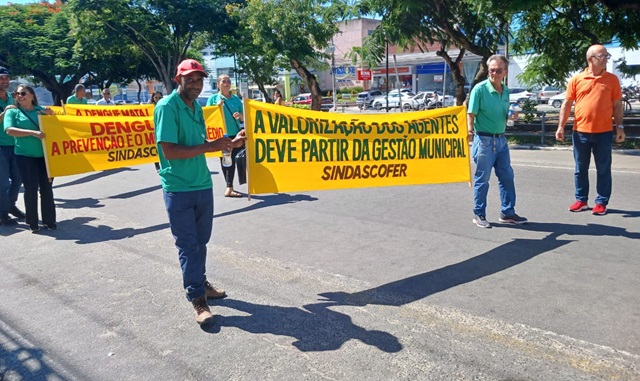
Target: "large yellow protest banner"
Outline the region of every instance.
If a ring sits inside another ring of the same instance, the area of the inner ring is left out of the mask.
[[[49,176],[54,177],[146,164],[158,161],[153,120],[153,107],[149,116],[122,116],[122,110],[116,111],[121,106],[91,106],[82,105],[77,109],[83,113],[79,116],[60,115],[50,116],[40,116],[40,126],[46,137],[43,141]],[[218,106],[204,107],[207,140],[214,140],[223,136],[225,132],[222,115]],[[221,152],[207,154],[208,157],[220,157]],[[111,116],[97,115],[109,112]],[[145,109],[139,108],[137,112]]]
[[[245,126],[248,138],[248,187],[251,194],[299,191],[459,182],[468,182],[470,178],[469,147],[467,142],[466,111],[463,106],[416,112],[391,114],[343,114],[319,112],[279,106],[247,100],[245,104]]]

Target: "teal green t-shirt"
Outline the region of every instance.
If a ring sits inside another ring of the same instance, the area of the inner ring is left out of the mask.
[[[183,192],[210,189],[213,185],[210,172],[204,154],[192,158],[167,160],[164,155],[160,142],[173,143],[188,146],[193,146],[205,143],[206,139],[206,128],[202,108],[197,102],[193,101],[194,110],[190,109],[184,102],[175,89],[170,95],[160,100],[156,105],[154,112],[154,120],[158,154],[161,165],[159,173],[164,191],[170,192]]]
[[[228,98],[225,97],[219,92],[209,97],[207,101],[206,106],[217,105],[221,99],[225,98],[224,104],[221,106],[224,112],[225,124],[226,129],[227,133],[231,138],[237,135],[240,129],[239,122],[232,116],[236,112],[243,113],[243,106],[242,102],[239,97],[233,94]]]
[[[0,146],[15,146],[14,137],[8,136],[4,130],[4,128],[0,128]],[[4,111],[8,105],[14,105],[14,100],[11,94],[7,91],[7,99],[6,101],[0,98],[0,114]],[[6,119],[6,113],[5,116]]]
[[[79,99],[74,95],[69,96],[66,101],[67,104],[87,104],[87,99],[85,98]]]
[[[471,92],[467,109],[467,113],[475,115],[474,125],[474,129],[479,132],[495,134],[501,134],[505,132],[507,117],[510,105],[509,100],[509,90],[504,84],[502,94],[499,94],[492,85],[489,78],[477,84]]]
[[[21,108],[8,109],[4,118],[4,130],[10,127],[15,127],[23,129],[36,131],[40,130],[38,118],[39,112],[44,109],[40,106],[35,106],[32,110],[28,111]],[[17,137],[13,138],[15,141],[14,153],[17,155],[39,158],[44,157],[44,153],[43,144],[41,140],[33,136],[27,136],[23,137]]]

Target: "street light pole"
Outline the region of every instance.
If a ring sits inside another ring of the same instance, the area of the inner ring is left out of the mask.
[[[334,111],[337,110],[337,101],[336,90],[335,69],[335,47],[334,42],[332,36],[331,44],[331,48],[330,48],[332,56],[331,70],[332,74],[332,84],[333,104],[334,108],[333,106]]]

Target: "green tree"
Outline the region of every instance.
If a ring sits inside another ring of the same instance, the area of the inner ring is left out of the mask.
[[[590,45],[606,43],[617,40],[622,47],[636,49],[640,41],[640,10],[631,6],[611,8],[611,4],[625,2],[604,1],[596,2],[585,0],[529,0],[520,10],[514,23],[520,27],[514,32],[515,40],[514,49],[517,54],[532,54],[525,71],[519,79],[528,84],[545,83],[563,86],[570,73],[586,66],[585,54]],[[503,0],[496,0],[500,6]]]
[[[381,24],[365,42],[362,47],[354,50],[353,58],[361,59],[368,64],[381,62],[387,42],[404,47],[417,44],[422,49],[424,44],[440,44],[441,48],[435,53],[445,60],[450,69],[456,85],[456,102],[461,105],[466,96],[464,91],[465,79],[460,70],[460,62],[467,51],[482,57],[480,68],[475,77],[466,80],[474,85],[487,77],[487,69],[486,60],[497,51],[498,45],[504,43],[510,14],[501,10],[495,11],[488,6],[489,2],[482,0],[435,0],[429,1],[399,0],[391,3],[385,0],[364,0],[355,7],[362,14],[379,14],[383,15]],[[457,57],[450,57],[447,50],[452,46],[460,49]]]
[[[0,6],[0,17],[2,24],[0,31],[0,64],[10,68],[12,75],[29,75],[42,84],[52,93],[55,104],[60,105],[62,100],[70,94],[73,88],[89,70],[88,64],[81,59],[74,49],[75,40],[70,32],[70,15],[60,1],[50,5],[44,2],[36,4]]]
[[[170,91],[176,87],[173,81],[177,66],[181,61],[188,57],[189,49],[198,35],[207,32],[215,36],[221,36],[231,32],[234,26],[225,9],[230,0],[70,0],[69,4],[80,21],[78,28],[79,33],[90,33],[97,23],[105,34],[115,33],[118,39],[129,43],[137,47],[156,70],[157,76]]]
[[[265,100],[270,103],[272,100],[269,94],[266,90],[266,85],[277,85],[277,67],[279,60],[279,55],[274,51],[266,51],[262,46],[252,43],[253,38],[252,33],[247,24],[242,22],[242,16],[245,10],[239,5],[227,6],[228,13],[235,21],[237,26],[233,34],[230,34],[216,40],[213,35],[209,37],[214,46],[214,54],[221,56],[235,56],[237,64],[239,68],[238,73],[242,74],[246,74],[249,80],[257,85]]]
[[[251,40],[245,42],[251,44],[262,50],[260,56],[275,59],[277,66],[282,67],[291,66],[309,86],[312,97],[311,109],[320,110],[322,97],[321,90],[315,75],[310,70],[311,68],[322,69],[328,68],[328,62],[330,55],[326,53],[330,40],[339,30],[336,22],[343,16],[344,4],[339,1],[319,0],[247,0],[247,6],[240,10],[240,15],[243,25],[243,29],[250,31]]]

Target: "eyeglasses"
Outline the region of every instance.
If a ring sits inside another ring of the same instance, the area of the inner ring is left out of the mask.
[[[231,83],[231,80],[229,79],[225,79],[220,81],[222,83]]]
[[[110,95],[110,92],[103,92],[103,95]]]
[[[21,96],[23,97],[27,95],[29,93],[25,91],[17,92],[16,90],[15,95],[17,96]]]
[[[499,74],[497,75],[503,74],[503,68],[500,68],[496,69],[489,69],[489,73],[494,74]]]
[[[603,53],[601,54],[593,55],[590,57],[594,57],[600,59],[609,59],[611,58],[611,54],[607,53]]]

